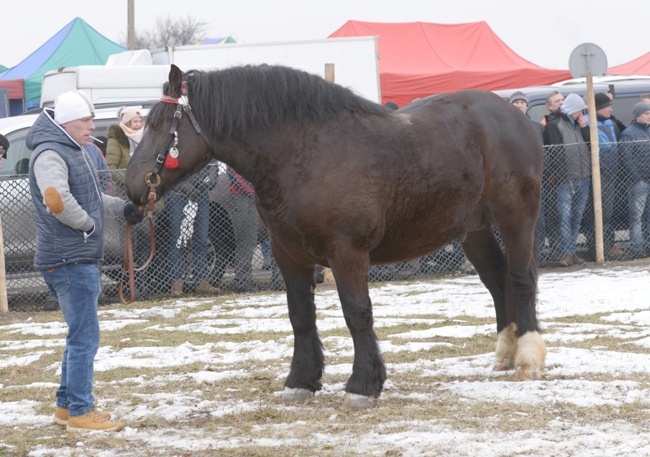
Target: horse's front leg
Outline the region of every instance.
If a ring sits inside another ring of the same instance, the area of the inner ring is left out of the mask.
[[[315,282],[314,277],[315,265],[299,265],[276,248],[273,252],[275,260],[279,267],[285,281],[289,316],[294,335],[294,351],[290,371],[284,384],[283,400],[302,402],[312,397],[314,393],[322,388],[321,379],[324,367],[324,357],[321,342],[317,332],[316,321],[316,313],[314,300]]]
[[[353,341],[354,355],[352,374],[348,380],[345,389],[347,393],[342,408],[351,409],[366,409],[375,407],[386,379],[386,369],[380,353],[375,333],[373,329],[373,312],[368,290],[368,273],[369,261],[367,252],[355,252],[352,247],[346,247],[338,251],[333,259],[328,259],[335,278],[345,320]]]

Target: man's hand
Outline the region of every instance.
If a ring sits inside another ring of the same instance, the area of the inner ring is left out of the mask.
[[[582,129],[588,125],[588,119],[583,115],[585,114],[580,113],[577,118],[576,121]]]
[[[127,202],[124,208],[124,217],[127,223],[131,225],[135,225],[141,222],[145,218],[145,213],[141,210],[132,202]]]

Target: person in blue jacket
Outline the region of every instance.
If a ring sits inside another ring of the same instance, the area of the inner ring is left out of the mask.
[[[595,93],[595,100],[596,120],[598,131],[599,159],[600,169],[602,214],[604,255],[606,260],[619,260],[623,258],[624,253],[615,243],[613,222],[614,204],[619,168],[619,159],[618,142],[621,135],[618,125],[611,119],[612,107],[612,100],[606,93]],[[591,218],[589,222],[591,228],[588,235],[593,239],[593,211],[589,211]],[[592,121],[587,116],[590,126]]]
[[[29,184],[36,230],[36,246],[34,265],[41,272],[50,291],[59,304],[68,329],[61,367],[61,380],[56,395],[55,423],[67,426],[68,430],[90,430],[117,431],[124,427],[123,423],[110,421],[110,413],[96,409],[93,393],[94,358],[99,346],[98,300],[101,290],[100,265],[103,260],[104,238],[104,216],[123,216],[129,224],[140,223],[145,214],[132,203],[103,193],[99,176],[92,156],[96,151],[87,150],[94,127],[94,106],[82,91],[67,91],[57,97],[54,109],[45,108],[28,132],[25,145],[33,152],[29,165]]]

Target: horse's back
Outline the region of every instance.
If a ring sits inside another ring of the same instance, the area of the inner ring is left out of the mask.
[[[442,94],[419,100],[394,113],[409,120],[405,129],[411,139],[419,136],[419,147],[412,148],[413,140],[409,145],[409,150],[397,155],[399,161],[397,174],[408,175],[407,185],[396,187],[396,204],[388,209],[384,246],[389,251],[405,241],[399,237],[409,231],[407,244],[415,246],[414,252],[438,247],[452,239],[462,239],[465,233],[476,229],[495,219],[492,213],[504,213],[530,205],[534,208],[538,203],[541,183],[542,151],[541,141],[530,120],[523,113],[492,93],[485,91],[462,91],[450,94]],[[404,157],[417,161],[417,166],[412,166]],[[381,254],[377,251],[373,257],[380,258]]]
[[[485,172],[491,174],[490,179],[498,178],[498,172],[509,175],[514,174],[521,176],[526,175],[533,179],[541,179],[543,159],[543,147],[539,133],[529,118],[519,110],[492,92],[480,90],[465,90],[452,93],[437,95],[417,100],[399,111],[413,119],[421,119],[424,124],[428,123],[434,130],[436,138],[446,138],[442,141],[450,142],[453,146],[438,152],[444,154],[457,154],[458,150],[463,150],[467,159],[474,158],[483,162]]]

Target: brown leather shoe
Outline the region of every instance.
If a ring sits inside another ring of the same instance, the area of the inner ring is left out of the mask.
[[[563,267],[568,267],[573,265],[574,264],[574,260],[572,255],[566,255],[561,257],[558,261],[558,266]]]
[[[55,410],[54,418],[53,420],[56,425],[67,426],[69,417],[68,414],[68,409],[62,408],[57,406]],[[102,411],[95,409],[96,412],[107,420],[110,420],[111,416],[109,412]]]
[[[99,412],[95,410],[92,410],[85,415],[74,417],[69,417],[67,427],[67,431],[84,431],[88,430],[105,431],[119,431],[124,428],[124,424],[121,422],[112,422]]]
[[[204,278],[196,287],[195,291],[198,293],[203,294],[217,294],[221,291],[219,289],[211,285],[208,279],[209,278]]]
[[[576,254],[573,254],[572,256],[573,264],[576,265],[582,265],[586,263],[587,262]]]
[[[174,296],[179,296],[183,295],[183,279],[173,279],[171,285],[171,294]]]

